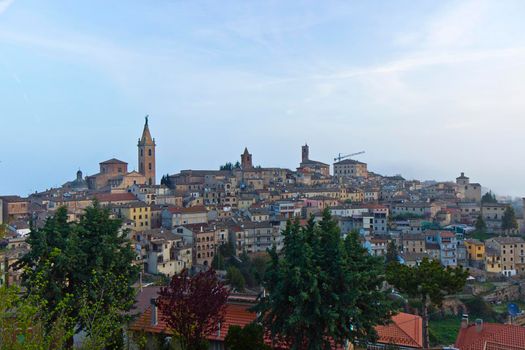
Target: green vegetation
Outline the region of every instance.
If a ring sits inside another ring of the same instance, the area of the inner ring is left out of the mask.
[[[461,323],[461,316],[448,315],[444,317],[437,319],[431,319],[429,322],[429,338],[430,344],[434,346],[439,345],[450,345],[454,343],[456,339]]]
[[[120,233],[121,221],[110,218],[110,211],[102,208],[95,202],[92,207],[87,208],[79,223],[69,223],[67,219],[67,210],[63,207],[58,209],[53,217],[48,218],[43,228],[37,229],[33,228],[27,241],[32,249],[19,261],[19,267],[23,268],[22,283],[26,289],[25,297],[38,299],[38,306],[46,316],[43,320],[45,334],[51,334],[57,321],[64,320],[66,333],[85,331],[93,350],[102,347],[107,349],[118,348],[122,343],[122,328],[127,319],[124,312],[130,310],[135,300],[135,292],[132,286],[138,276],[138,269],[132,265],[134,253],[125,234]],[[68,342],[73,342],[71,337]]]
[[[515,230],[518,228],[518,224],[516,218],[515,212],[512,206],[509,205],[505,210],[502,220],[502,229],[507,232],[510,231]]]
[[[393,240],[388,243],[386,256],[385,258],[385,262],[386,264],[398,262],[398,248],[394,240]]]
[[[235,291],[240,292],[244,292],[245,284],[246,283],[243,275],[239,269],[234,266],[230,266],[227,271],[226,279],[228,283],[229,284],[230,284]]]
[[[255,323],[251,323],[242,328],[239,326],[230,326],[228,332],[225,338],[225,345],[226,349],[231,350],[243,350],[247,349],[254,350],[270,350],[269,346],[265,345],[264,340],[264,331],[263,327]]]
[[[236,169],[240,169],[241,167],[240,163],[238,161],[234,164],[230,162],[225,163],[225,164],[220,166],[219,170],[231,170],[229,171]]]
[[[433,306],[440,307],[445,297],[445,296],[454,294],[462,290],[465,284],[468,273],[460,268],[443,267],[438,261],[430,261],[425,258],[419,266],[411,267],[392,262],[387,268],[387,279],[396,289],[412,298],[416,298],[420,300],[421,304],[419,308],[423,321],[423,348],[429,347],[429,334],[428,330],[429,314],[429,309]]]
[[[264,278],[264,286],[268,293],[253,310],[261,313],[260,320],[273,337],[290,342],[292,350],[313,349],[331,349],[334,344],[343,344],[346,339],[372,340],[376,338],[375,325],[387,323],[394,308],[387,294],[381,290],[384,280],[384,259],[371,256],[359,241],[357,232],[351,232],[343,242],[337,224],[331,217],[329,210],[325,210],[321,222],[315,223],[311,218],[306,227],[301,227],[298,221],[288,224],[284,232],[284,248],[279,256],[274,248],[270,253],[271,259]]]
[[[423,219],[426,217],[423,215],[412,213],[402,213],[404,214],[400,214],[393,216],[392,215],[392,220],[402,220],[419,219]]]
[[[490,191],[489,191],[482,196],[481,201],[483,203],[498,203],[497,198],[496,200],[495,194]]]
[[[487,232],[483,232],[475,231],[469,234],[469,238],[477,239],[481,241],[484,241],[488,239],[493,237],[493,235]]]
[[[161,179],[160,184],[163,185],[167,186],[168,188],[172,188],[173,185],[170,177],[169,174],[165,174],[167,175],[163,175]]]
[[[475,228],[476,232],[481,233],[486,233],[487,229],[487,226],[481,214],[479,215],[478,216],[475,224]]]

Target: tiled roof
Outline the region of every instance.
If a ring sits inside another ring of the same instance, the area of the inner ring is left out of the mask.
[[[127,192],[123,192],[125,193],[102,193],[94,195],[94,199],[96,199],[100,202],[109,202],[128,201],[133,201],[138,199],[133,195],[134,194]]]
[[[482,326],[482,330],[478,332],[474,324],[464,328],[460,328],[455,345],[459,350],[487,350],[491,349],[495,350],[506,349],[510,350],[525,349],[525,328],[520,326],[515,325],[491,323],[484,323]]]
[[[100,163],[98,164],[129,164],[126,162],[122,161],[115,158],[114,158],[107,160]]]
[[[401,346],[406,346],[416,348],[422,348],[423,344],[422,327],[422,319],[420,316],[404,313],[400,313],[392,317],[392,323],[384,326],[376,326],[376,330],[378,333],[378,343],[391,344]]]
[[[174,214],[182,214],[201,213],[207,213],[207,210],[205,206],[195,206],[191,207],[183,208],[172,207],[168,207],[169,212],[173,213]]]

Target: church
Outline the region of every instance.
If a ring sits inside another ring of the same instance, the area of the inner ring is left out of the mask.
[[[99,163],[99,172],[93,175],[87,176],[85,181],[81,179],[82,175],[80,169],[77,173],[77,179],[67,183],[63,186],[73,190],[84,190],[99,191],[103,192],[120,190],[125,191],[131,186],[135,184],[144,185],[156,185],[155,151],[156,147],[155,139],[151,135],[148,123],[148,116],[146,116],[142,136],[138,140],[137,149],[138,147],[138,171],[134,170],[128,172],[128,163],[124,161],[114,158]]]

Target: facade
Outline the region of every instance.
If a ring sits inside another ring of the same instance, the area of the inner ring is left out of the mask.
[[[244,151],[241,155],[241,169],[244,170],[244,171],[253,169],[252,156],[253,155],[249,153],[247,148],[246,147]]]
[[[458,191],[462,199],[466,201],[471,201],[479,203],[481,200],[481,185],[478,183],[470,183],[470,179],[462,172],[460,176],[456,179],[456,183],[458,187]]]
[[[298,172],[305,174],[317,174],[322,176],[326,176],[326,177],[330,175],[330,168],[329,164],[325,164],[325,163],[309,159],[309,147],[306,143],[305,145],[301,147],[301,162],[298,169],[297,168]]]
[[[168,207],[163,209],[162,214],[162,226],[166,228],[170,229],[174,227],[183,225],[200,224],[208,224],[208,213],[206,207],[202,206],[196,206],[194,207],[182,208],[172,207]]]
[[[359,177],[366,178],[368,175],[367,164],[354,160],[350,159],[346,159],[340,161],[333,164],[334,170],[334,176],[341,178],[350,178]]]
[[[127,219],[133,222],[133,231],[140,231],[147,230],[151,229],[151,207],[145,203],[141,202],[136,202],[127,204],[112,206],[112,211],[120,218]]]
[[[501,272],[502,274],[509,277],[519,273],[521,274],[525,273],[525,240],[520,237],[496,237],[488,239],[485,243],[488,251],[489,248],[495,252],[496,256],[500,256]],[[493,260],[488,262],[490,264],[492,269]]]
[[[30,203],[28,199],[17,196],[0,196],[0,224],[7,224],[15,220],[22,218],[27,218],[30,212],[29,205],[30,207]]]

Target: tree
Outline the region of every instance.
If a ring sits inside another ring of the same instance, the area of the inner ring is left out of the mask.
[[[254,323],[252,323],[247,325],[242,328],[239,326],[233,325],[229,327],[228,332],[225,338],[225,346],[227,350],[243,350],[247,349],[254,350],[270,350],[270,347],[264,343],[264,331],[263,327]]]
[[[243,292],[245,287],[245,279],[243,275],[239,269],[234,266],[230,266],[227,271],[226,279],[228,282],[233,288],[235,290],[239,292]]]
[[[511,207],[510,205],[506,207],[502,220],[502,229],[506,232],[508,232],[512,230],[516,230],[518,227],[515,212],[512,206]]]
[[[172,188],[172,184],[171,179],[169,174],[165,174],[167,175],[163,175],[161,179],[161,185],[164,185],[168,187],[168,188]]]
[[[218,270],[223,270],[227,267],[226,266],[223,255],[219,252],[217,252],[214,257],[211,265],[213,269]]]
[[[498,203],[498,202],[494,194],[490,191],[489,191],[482,196],[481,201],[483,203]]]
[[[398,249],[396,244],[394,240],[393,240],[389,242],[387,246],[387,250],[385,260],[386,264],[394,263],[398,262]]]
[[[481,233],[485,233],[487,230],[487,226],[481,214],[479,215],[478,216],[475,225],[476,232]]]
[[[387,281],[402,293],[406,293],[410,298],[416,298],[420,300],[420,313],[423,319],[423,347],[428,349],[429,343],[428,321],[429,317],[428,310],[431,305],[441,306],[443,300],[447,295],[456,293],[462,290],[465,284],[468,273],[460,268],[443,267],[438,261],[431,261],[425,258],[419,266],[411,267],[399,264],[390,264],[387,268]]]
[[[220,170],[222,171],[229,170],[231,171],[233,168],[233,164],[230,162],[229,162],[225,163],[226,164],[220,166]]]
[[[376,336],[374,325],[387,323],[393,311],[393,307],[385,292],[380,291],[384,278],[384,267],[382,258],[369,256],[358,240],[358,234],[354,232],[343,242],[337,223],[332,219],[329,210],[325,210],[321,221],[317,224],[311,218],[305,227],[300,227],[299,222],[289,223],[284,231],[284,246],[280,257],[274,247],[270,252],[270,262],[264,276],[264,286],[268,293],[253,310],[261,313],[259,319],[271,334],[273,340],[287,343],[292,350],[313,349],[332,349],[334,345],[342,345],[348,340],[373,340]]]
[[[65,310],[68,322],[68,329],[90,332],[80,312],[81,307],[89,308],[100,307],[99,315],[111,313],[118,315],[118,322],[112,323],[115,339],[106,344],[106,348],[111,348],[121,341],[117,339],[125,319],[124,312],[130,310],[135,300],[135,291],[132,286],[138,276],[138,268],[132,265],[135,257],[125,232],[121,232],[121,220],[111,219],[109,210],[102,208],[95,202],[92,206],[87,208],[79,223],[69,223],[67,219],[67,210],[63,207],[58,209],[55,215],[47,219],[43,229],[32,228],[27,241],[32,249],[19,261],[19,267],[23,268],[22,281],[28,295],[36,295],[43,300],[48,317],[46,327],[49,332],[60,314],[56,310]],[[101,276],[108,282],[104,286],[104,295],[98,294]],[[77,301],[84,299],[83,305]]]
[[[161,289],[157,300],[162,319],[166,322],[169,328],[178,336],[182,350],[199,350],[206,349],[206,337],[217,330],[218,325],[224,322],[224,317],[228,293],[223,283],[218,280],[215,272],[212,268],[205,272],[201,272],[190,278],[186,269],[178,275],[174,275],[168,286]]]

